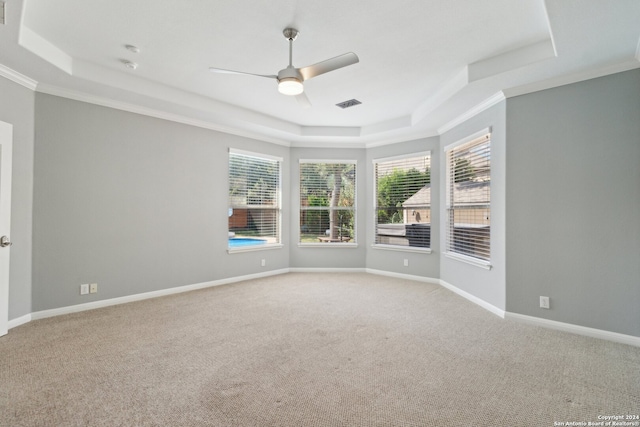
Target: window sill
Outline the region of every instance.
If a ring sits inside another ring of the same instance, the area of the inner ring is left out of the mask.
[[[432,248],[424,248],[407,246],[393,245],[377,244],[373,244],[371,247],[374,249],[405,252],[412,252],[428,254],[432,253]]]
[[[267,244],[265,245],[259,245],[243,247],[233,248],[228,248],[226,253],[231,254],[245,252],[258,251],[276,249],[281,249],[285,246],[282,244]]]
[[[298,247],[303,248],[344,248],[353,249],[358,247],[358,243],[341,243],[337,242],[335,243],[327,242],[325,243],[298,243]]]
[[[470,264],[487,270],[491,270],[492,266],[490,262],[467,256],[455,253],[449,252],[445,252],[444,254],[446,257]]]

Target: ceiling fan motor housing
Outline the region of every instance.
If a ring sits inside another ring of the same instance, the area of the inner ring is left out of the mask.
[[[295,68],[289,65],[288,67],[278,72],[277,81],[278,79],[278,91],[286,95],[298,95],[303,92],[304,89],[302,83],[303,79],[299,71]]]
[[[296,79],[301,82],[303,81],[303,78],[299,71],[295,67],[291,66],[288,66],[288,67],[279,71],[277,77],[278,81],[282,81],[284,79]]]

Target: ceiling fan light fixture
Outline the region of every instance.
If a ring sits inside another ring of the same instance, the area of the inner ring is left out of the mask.
[[[278,87],[279,92],[283,94],[292,96],[301,94],[304,90],[302,82],[298,79],[294,77],[286,77],[279,80]]]

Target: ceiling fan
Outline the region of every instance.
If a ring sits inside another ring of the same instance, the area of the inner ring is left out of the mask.
[[[278,89],[280,93],[287,95],[296,96],[297,101],[304,107],[308,107],[312,105],[304,92],[303,82],[309,79],[325,73],[339,69],[359,62],[359,58],[356,54],[351,52],[308,66],[299,68],[295,68],[292,63],[292,50],[293,42],[299,34],[298,30],[291,28],[286,28],[282,31],[284,36],[289,42],[289,65],[285,68],[279,71],[277,75],[265,75],[210,67],[209,70],[216,73],[239,74],[249,75],[274,79],[278,80]]]

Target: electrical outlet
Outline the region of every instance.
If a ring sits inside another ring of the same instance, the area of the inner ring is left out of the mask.
[[[540,307],[546,309],[550,309],[550,298],[546,296],[540,296]]]
[[[409,261],[408,259],[404,259],[403,264],[406,267],[410,266],[409,265]]]
[[[98,289],[98,287],[97,283],[93,283],[89,285],[89,292],[92,293],[97,293]]]
[[[266,266],[266,259],[262,259],[261,261],[261,265],[262,267]]]
[[[80,295],[84,295],[89,294],[89,285],[87,284],[81,284],[80,287]]]

